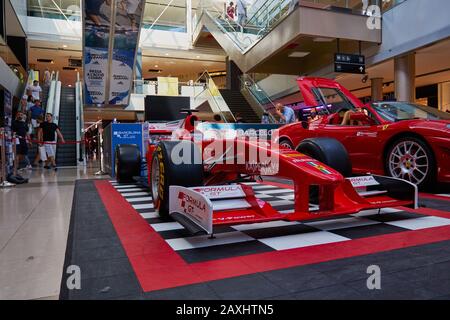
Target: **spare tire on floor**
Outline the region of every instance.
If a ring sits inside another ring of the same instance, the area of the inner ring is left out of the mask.
[[[192,142],[187,140],[179,141],[161,141],[153,153],[150,176],[150,185],[154,208],[162,218],[169,218],[169,187],[175,185],[185,187],[203,186],[204,180],[204,173],[201,150]]]
[[[338,140],[331,138],[310,138],[301,142],[295,150],[299,152],[307,155],[334,169],[340,173],[345,177],[350,177],[352,173],[352,165],[347,151],[343,145]]]
[[[137,145],[125,144],[121,144],[116,146],[115,153],[115,172],[116,180],[120,183],[133,182],[133,176],[140,176],[141,168],[141,156],[140,151]]]

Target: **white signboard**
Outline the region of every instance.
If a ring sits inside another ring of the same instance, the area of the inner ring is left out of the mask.
[[[213,224],[212,220],[213,212],[213,207],[211,201],[202,194],[188,188],[177,186],[170,186],[170,192],[169,214],[178,213],[183,215],[203,229],[209,234],[213,234]]]
[[[375,179],[373,176],[359,176],[361,177],[356,177],[348,178],[352,184],[354,188],[359,188],[363,187],[380,185]]]

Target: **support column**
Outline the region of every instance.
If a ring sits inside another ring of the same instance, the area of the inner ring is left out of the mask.
[[[415,69],[415,52],[407,55],[395,58],[394,64],[395,82],[395,95],[397,100],[400,101],[414,102],[416,97],[415,90],[415,78],[416,74]]]
[[[371,81],[371,93],[372,101],[382,101],[383,99],[383,78],[372,78]]]
[[[192,0],[186,0],[186,23],[187,33],[190,45],[192,48],[192,30],[193,26],[192,15]]]
[[[226,73],[227,71],[226,80],[226,85],[227,89],[232,90],[240,90],[240,80],[239,78],[243,73],[235,63],[227,57],[226,60]]]

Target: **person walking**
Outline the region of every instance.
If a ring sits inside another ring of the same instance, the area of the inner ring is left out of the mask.
[[[28,125],[26,121],[26,116],[23,112],[19,111],[16,115],[16,119],[12,122],[12,130],[16,135],[19,140],[19,144],[17,146],[17,150],[16,150],[18,158],[19,164],[23,161],[25,161],[25,169],[31,169],[32,167],[30,161],[28,157],[28,145],[30,138],[28,132]]]
[[[45,114],[45,112],[41,106],[40,100],[38,99],[36,100],[35,100],[34,104],[29,110],[29,117],[31,120],[31,122],[33,129],[37,128],[39,125],[37,119],[41,116]]]
[[[56,141],[56,134],[61,142],[65,143],[64,138],[57,124],[53,123],[53,115],[50,113],[46,113],[46,121],[42,123],[39,128],[39,141],[43,143],[45,150],[47,158],[44,168],[49,170],[52,166],[55,171],[57,170],[55,159],[55,149],[52,144]]]
[[[18,108],[18,112],[21,112],[26,114],[27,112],[27,102],[28,96],[24,95],[21,100]]]
[[[239,24],[241,28],[241,32],[243,32],[244,26],[247,20],[247,5],[245,1],[246,0],[237,0],[236,5],[238,20],[238,24]]]
[[[44,86],[49,87],[51,82],[51,74],[48,68],[46,68],[44,74]]]
[[[233,21],[234,21],[235,16],[235,12],[236,10],[233,2],[230,2],[227,8],[226,7],[226,12],[229,19]]]
[[[39,86],[39,82],[37,80],[33,80],[33,85],[28,85],[26,89],[28,95],[32,95],[34,100],[41,100],[42,90],[43,89]]]

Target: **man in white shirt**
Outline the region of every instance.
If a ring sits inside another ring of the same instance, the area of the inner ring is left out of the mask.
[[[33,80],[33,85],[29,85],[27,88],[27,94],[32,96],[34,100],[41,100],[41,95],[42,89],[39,85],[39,83],[37,80]]]

